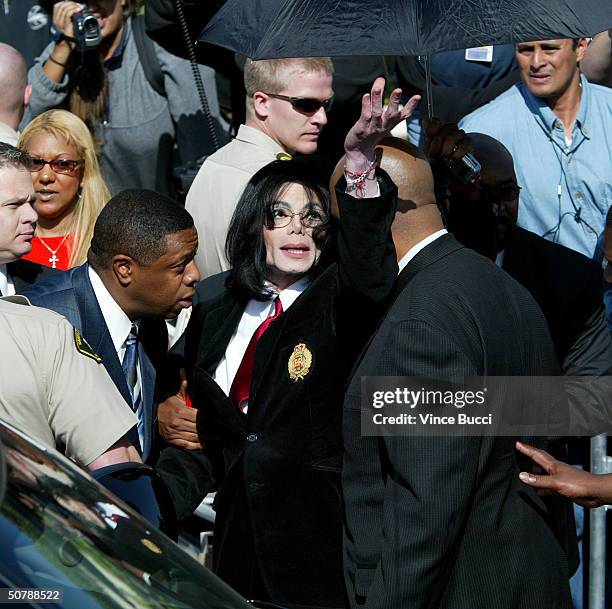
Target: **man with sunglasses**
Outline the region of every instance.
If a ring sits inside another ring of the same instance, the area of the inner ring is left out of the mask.
[[[500,142],[489,136],[472,132],[469,136],[473,152],[481,165],[481,176],[478,186],[463,183],[448,171],[444,177],[447,187],[446,211],[448,228],[460,242],[494,261],[532,294],[547,319],[559,361],[564,372],[573,375],[598,375],[609,374],[612,363],[612,345],[603,314],[601,275],[599,265],[587,257],[564,246],[549,241],[516,225],[518,214],[520,188],[517,183],[512,156]]]
[[[247,60],[243,71],[246,91],[246,123],[240,127],[235,139],[208,157],[200,169],[187,195],[186,208],[193,216],[202,244],[195,259],[203,278],[229,269],[225,253],[225,240],[228,226],[238,200],[250,178],[262,167],[277,159],[289,158],[294,154],[311,154],[316,152],[319,135],[327,122],[327,112],[331,106],[333,96],[332,83],[333,66],[329,58],[298,58],[255,61]]]
[[[448,228],[460,242],[494,261],[530,292],[542,310],[547,321],[561,369],[567,376],[601,377],[612,373],[612,342],[606,325],[602,301],[601,269],[597,263],[581,254],[517,226],[519,191],[512,156],[500,142],[487,135],[472,132],[465,139],[462,132],[448,126],[447,142],[453,138],[465,146],[468,140],[481,166],[481,177],[478,187],[462,183],[449,172],[442,177],[447,187],[446,209]],[[597,423],[607,410],[607,390],[598,392],[593,389],[589,394],[570,395],[570,406],[575,406],[584,421],[594,421],[593,413],[597,413]],[[571,524],[571,514],[558,515],[559,531],[565,531],[569,565],[577,568],[578,562]],[[556,455],[585,466],[588,448],[584,442],[576,440],[568,444],[569,456],[564,450]],[[575,604],[582,597],[582,570],[581,566],[570,581]],[[582,539],[584,518],[581,508],[575,508],[578,539]],[[452,148],[442,137],[438,137],[434,156]],[[586,428],[583,435],[590,435]]]

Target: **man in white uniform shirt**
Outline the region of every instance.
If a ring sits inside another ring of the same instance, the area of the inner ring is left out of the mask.
[[[298,58],[255,61],[247,60],[244,71],[245,87],[247,91],[246,108],[246,124],[240,126],[237,137],[210,156],[201,167],[187,195],[186,208],[193,216],[202,245],[195,259],[203,279],[229,269],[225,249],[226,233],[237,202],[250,178],[261,168],[274,160],[288,158],[295,153],[310,154],[316,152],[318,136],[327,122],[326,112],[330,106],[333,95],[332,84],[333,66],[329,58]]]

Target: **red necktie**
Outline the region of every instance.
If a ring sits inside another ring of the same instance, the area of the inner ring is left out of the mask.
[[[263,321],[255,331],[247,347],[230,389],[230,397],[242,412],[244,412],[250,395],[255,352],[257,343],[269,326],[283,311],[281,302],[278,296],[274,301],[275,307],[274,314]]]

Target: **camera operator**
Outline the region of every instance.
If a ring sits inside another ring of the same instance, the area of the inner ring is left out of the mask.
[[[102,171],[113,193],[129,188],[143,188],[168,193],[173,161],[186,162],[211,151],[189,62],[168,53],[144,35],[143,17],[136,16],[139,0],[89,0],[84,4],[63,0],[53,6],[54,39],[27,75],[33,88],[30,103],[30,118],[52,108],[65,108],[80,117],[92,131],[98,147]],[[222,134],[213,69],[201,67],[201,73],[210,102],[211,111]],[[97,20],[100,34],[97,46],[92,18]],[[178,148],[179,159],[172,159],[175,142]],[[80,20],[83,27],[81,36],[75,26]]]

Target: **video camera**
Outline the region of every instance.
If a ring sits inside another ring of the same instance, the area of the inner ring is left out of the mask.
[[[99,23],[95,16],[89,10],[84,10],[72,15],[72,20],[77,50],[81,52],[94,49],[98,47],[102,38]]]

